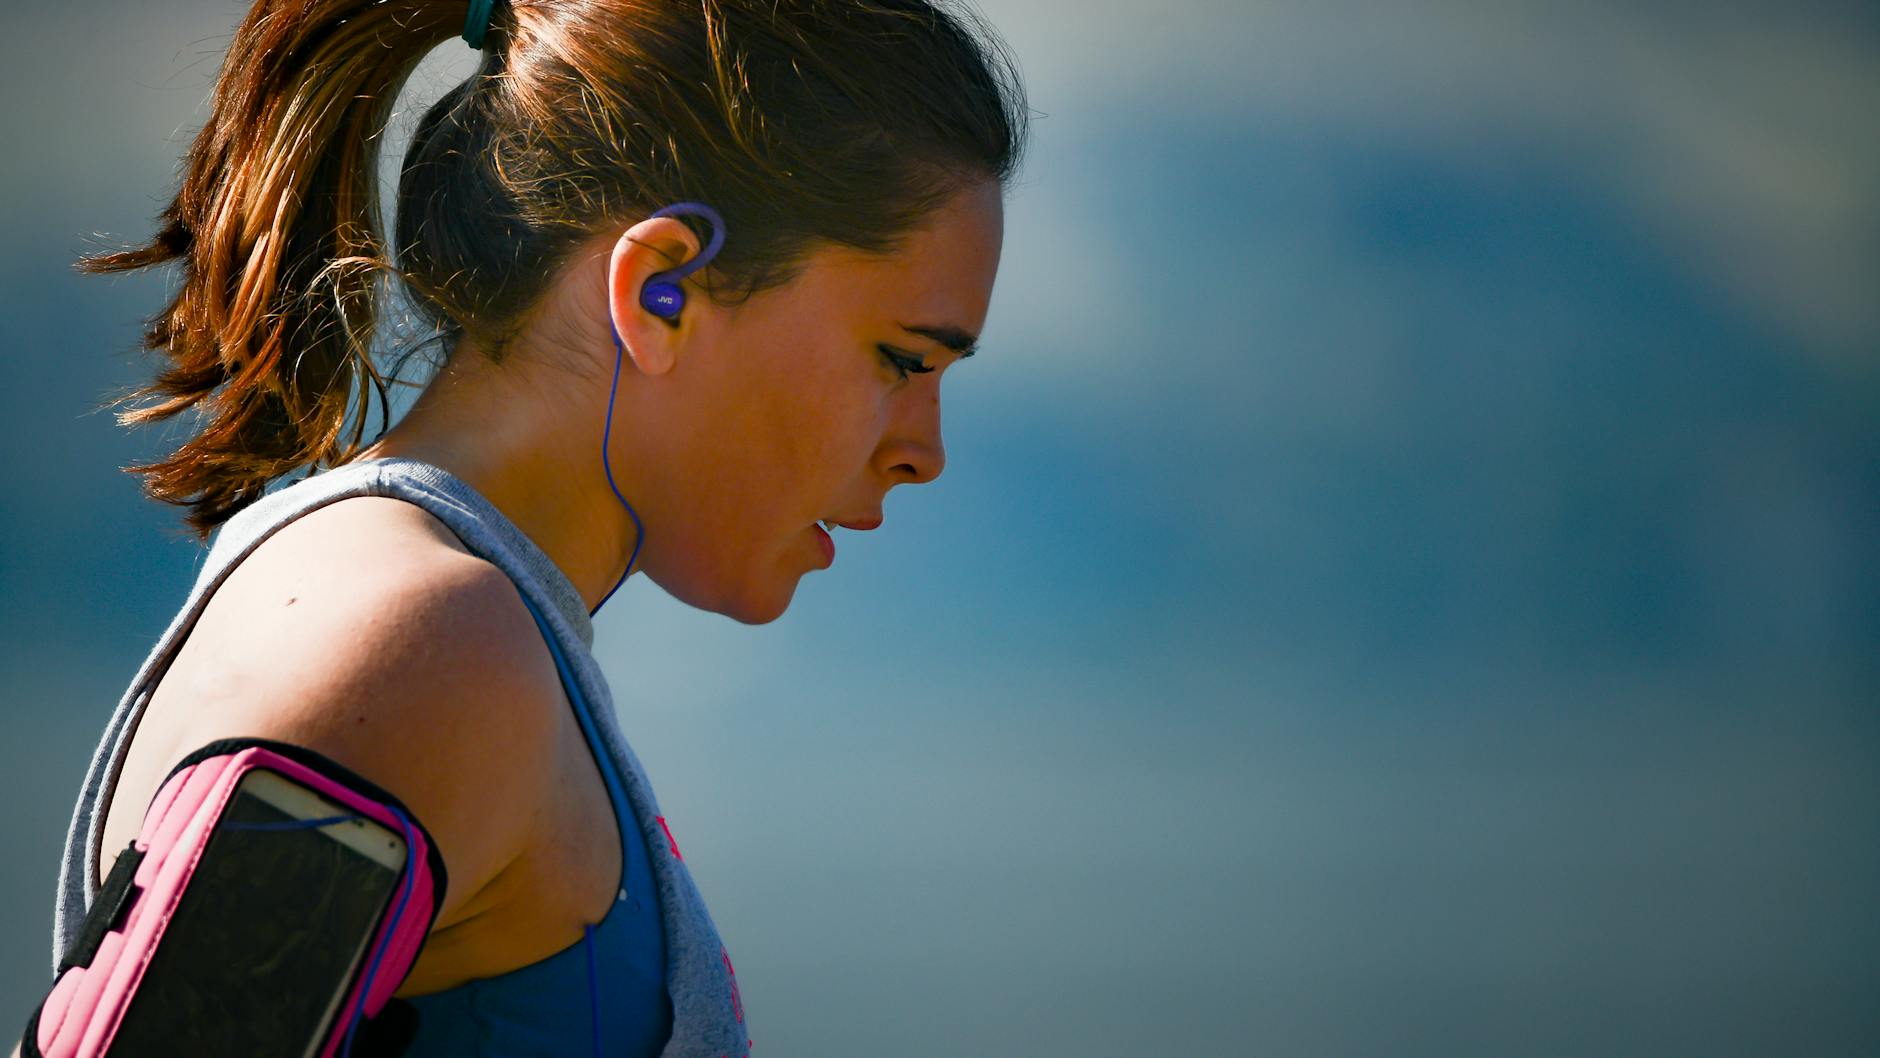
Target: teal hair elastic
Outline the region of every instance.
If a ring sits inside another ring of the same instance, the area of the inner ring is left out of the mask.
[[[488,27],[494,0],[470,0],[469,7],[462,36],[473,49],[482,50]]]

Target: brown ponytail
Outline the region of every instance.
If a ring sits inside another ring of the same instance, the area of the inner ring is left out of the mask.
[[[402,282],[418,314],[445,338],[469,332],[497,358],[570,253],[596,235],[626,228],[660,205],[687,199],[711,203],[735,235],[699,280],[723,304],[789,281],[818,242],[886,253],[967,179],[1009,180],[1016,171],[1028,118],[1016,72],[995,35],[974,15],[915,0],[498,0],[478,73],[449,92],[421,120],[400,172],[395,264],[383,246],[376,199],[377,149],[399,91],[422,57],[461,33],[467,0],[258,0],[234,36],[214,89],[211,115],[188,150],[179,189],[148,246],[81,259],[79,269],[99,275],[182,261],[175,299],[149,322],[141,343],[169,360],[152,381],[113,402],[155,396],[158,402],[117,415],[126,427],[198,410],[207,423],[167,459],[134,467],[152,498],[188,507],[187,523],[202,538],[297,466],[342,463],[359,449],[366,416],[363,398],[347,448],[339,444],[354,393],[368,380],[385,403],[387,381],[370,354],[388,275]]]

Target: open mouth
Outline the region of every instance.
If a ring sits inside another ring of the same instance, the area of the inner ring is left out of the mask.
[[[825,560],[824,569],[833,563],[835,553],[835,546],[831,534],[820,522],[811,526],[822,548]]]

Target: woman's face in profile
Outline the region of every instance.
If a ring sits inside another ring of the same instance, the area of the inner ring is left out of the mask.
[[[884,497],[895,485],[932,481],[944,468],[940,393],[943,376],[962,356],[914,327],[971,339],[983,329],[1002,245],[1003,215],[1000,185],[992,180],[957,194],[893,256],[873,257],[830,247],[816,253],[795,281],[727,310],[709,345],[679,363],[689,376],[665,466],[646,469],[664,517],[650,526],[643,569],[666,591],[687,603],[754,624],[774,620],[786,610],[801,576],[828,563],[819,520],[867,524],[881,517]]]

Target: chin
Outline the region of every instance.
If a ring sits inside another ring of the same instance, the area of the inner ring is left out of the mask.
[[[782,606],[756,611],[739,609],[733,610],[718,611],[746,625],[764,625],[775,621],[787,610],[788,604],[787,599]]]
[[[791,578],[784,582],[754,586],[748,584],[728,589],[723,585],[672,584],[653,578],[660,587],[679,601],[698,609],[721,614],[746,625],[761,625],[773,622],[786,612],[794,596],[799,578]]]

